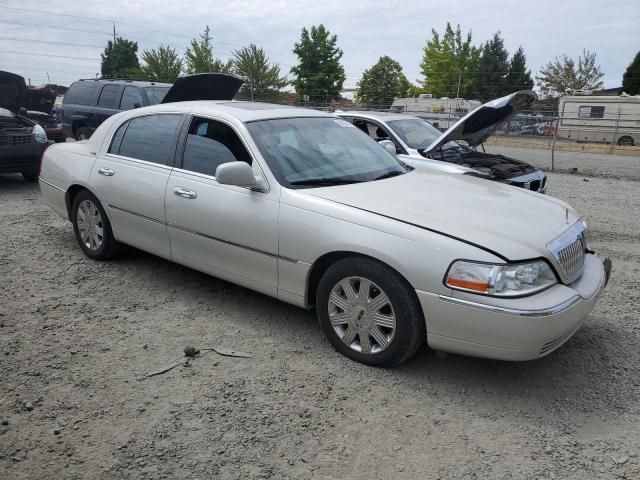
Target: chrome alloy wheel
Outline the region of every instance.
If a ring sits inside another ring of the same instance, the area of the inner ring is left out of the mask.
[[[329,296],[328,305],[329,319],[334,330],[340,339],[353,350],[366,354],[375,354],[384,351],[390,344],[393,339],[396,328],[396,319],[394,310],[390,300],[383,290],[376,284],[365,278],[356,276],[342,279],[333,288]]]
[[[76,219],[76,223],[81,240],[88,249],[94,251],[99,249],[103,243],[104,227],[101,215],[95,204],[90,200],[83,200],[78,207]]]

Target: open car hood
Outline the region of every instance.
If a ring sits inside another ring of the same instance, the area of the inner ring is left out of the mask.
[[[501,124],[509,120],[515,115],[523,110],[528,109],[537,98],[536,93],[530,90],[521,91],[493,100],[482,105],[462,118],[446,131],[424,150],[424,154],[435,149],[449,141],[464,140],[470,147],[476,147],[482,143],[498,129]]]
[[[221,73],[201,73],[178,78],[171,88],[164,97],[162,103],[180,102],[198,100],[232,100],[235,95],[245,81],[232,75]]]
[[[47,115],[51,115],[52,110],[57,94],[46,86],[41,88],[27,88],[22,105],[28,111],[34,111],[46,113]]]
[[[14,113],[18,114],[24,100],[26,89],[26,85],[23,77],[19,75],[4,71],[0,71],[0,107],[7,109]]]

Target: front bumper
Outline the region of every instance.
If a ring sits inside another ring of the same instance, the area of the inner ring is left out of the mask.
[[[416,291],[425,315],[427,331],[427,342],[434,349],[467,355],[505,360],[531,360],[547,355],[562,345],[581,327],[608,281],[611,269],[610,259],[603,260],[589,253],[585,260],[585,268],[582,276],[571,285],[558,285],[534,295],[517,299],[501,299],[453,291],[451,296],[439,295],[421,291]]]
[[[49,144],[43,143],[34,142],[22,145],[0,145],[0,173],[14,173],[38,171],[40,167],[40,161],[42,154]]]

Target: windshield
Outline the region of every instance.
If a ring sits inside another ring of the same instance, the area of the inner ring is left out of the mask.
[[[246,125],[261,152],[275,176],[282,185],[292,188],[332,185],[346,183],[365,182],[402,174],[408,171],[395,157],[348,122],[341,119],[324,117],[312,118],[297,117],[250,122]]]
[[[427,147],[433,143],[436,139],[442,135],[442,132],[425,121],[417,118],[407,118],[407,119],[387,121],[387,123],[393,130],[410,148],[417,149],[422,149]],[[456,142],[450,141],[443,145],[443,148],[456,147],[460,146]]]
[[[145,87],[144,89],[147,95],[149,101],[149,105],[153,105],[158,104],[162,101],[168,91],[169,91],[170,87]]]

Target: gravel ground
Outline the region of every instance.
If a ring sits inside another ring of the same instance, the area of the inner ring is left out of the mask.
[[[509,363],[436,353],[424,348],[414,360],[399,368],[387,371],[356,364],[334,352],[321,333],[312,313],[137,251],[105,264],[88,260],[76,245],[70,224],[43,205],[37,187],[23,183],[19,176],[0,176],[0,418],[0,479],[168,478],[172,479],[303,478],[579,479],[640,478],[640,325],[638,321],[640,290],[640,182],[550,174],[550,193],[567,200],[585,215],[591,227],[591,247],[614,259],[614,277],[584,327],[561,349],[537,362]],[[143,376],[173,362],[187,345],[230,348],[250,353],[253,358],[230,358],[211,353],[161,375],[141,380]]]
[[[563,151],[559,150],[555,152],[555,170],[562,172],[567,172],[576,168],[579,174],[594,176],[604,176],[616,178],[640,180],[640,157],[636,156],[617,155]],[[545,170],[551,170],[551,150],[487,145],[485,150],[489,153],[497,153],[527,162]]]

